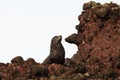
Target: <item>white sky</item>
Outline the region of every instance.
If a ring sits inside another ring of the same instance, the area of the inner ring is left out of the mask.
[[[77,47],[76,46],[65,42],[64,39],[65,38],[71,34],[77,32],[75,28],[75,24],[76,25],[79,23],[77,18],[80,13],[81,15],[82,10],[82,6],[84,2],[87,2],[91,0],[0,0],[0,62],[10,62],[10,61],[13,57],[20,56],[22,56],[26,61],[26,59],[31,57],[35,59],[36,61],[41,63],[49,54],[49,50],[51,39],[53,36],[57,35],[61,35],[64,37],[63,38],[62,42],[65,48],[66,53],[66,57],[67,57],[71,58],[76,52],[77,51]],[[98,1],[103,3],[105,2],[109,2],[112,0],[100,0]],[[113,2],[120,4],[120,1],[118,0],[113,0]],[[95,1],[98,2],[97,0]]]

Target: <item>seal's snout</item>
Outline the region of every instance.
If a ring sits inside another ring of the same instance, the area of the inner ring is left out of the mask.
[[[57,36],[61,39],[62,39],[62,35]]]
[[[63,40],[62,39],[62,35],[59,35],[58,38],[59,41]]]

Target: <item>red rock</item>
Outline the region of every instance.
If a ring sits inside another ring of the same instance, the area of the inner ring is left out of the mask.
[[[35,76],[36,77],[44,77],[48,76],[49,73],[46,67],[42,65],[33,65],[32,67],[31,65],[30,71],[31,75]]]
[[[59,76],[66,72],[68,69],[68,68],[63,66],[59,64],[53,64],[55,63],[52,64],[48,66],[48,71],[49,69],[50,75],[52,75]]]
[[[20,66],[18,66],[16,67],[19,73],[19,74],[23,74],[27,72]]]
[[[80,22],[79,25],[76,26],[76,28],[78,32],[78,34],[83,34],[84,36],[85,37],[81,37],[80,35],[76,38],[83,38],[81,42],[83,42],[80,44],[76,46],[78,46],[78,50],[76,54],[72,57],[72,61],[76,63],[77,64],[81,64],[79,63],[84,62],[88,72],[97,76],[98,77],[106,78],[105,77],[106,75],[107,79],[109,77],[115,78],[118,75],[116,69],[116,63],[120,61],[120,9],[119,5],[116,4],[111,2],[112,3],[106,3],[102,5],[100,3],[96,3],[92,1],[88,3],[85,3],[83,7],[84,11],[82,13],[78,18]],[[73,39],[74,41],[79,42],[78,39]],[[115,76],[111,76],[112,73]],[[69,42],[71,41],[66,41]],[[74,44],[76,44],[75,42]],[[104,71],[106,72],[103,72]]]
[[[66,58],[65,63],[63,64],[53,64],[43,65],[39,63],[38,63],[32,58],[28,58],[25,62],[24,59],[20,56],[18,56],[12,59],[11,63],[3,64],[5,63],[0,63],[0,80],[119,80],[120,78],[120,6],[114,3],[108,3],[102,4],[92,1],[89,2],[84,4],[82,13],[79,15],[78,19],[80,22],[76,27],[77,33],[75,33],[67,37],[65,40],[70,43],[77,45],[78,49],[76,54],[74,54],[72,58]]]
[[[14,58],[11,60],[12,65],[13,64],[19,65],[22,64],[24,62],[23,58],[20,56],[18,56]]]

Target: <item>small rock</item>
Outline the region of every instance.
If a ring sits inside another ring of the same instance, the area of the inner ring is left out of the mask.
[[[84,3],[83,8],[83,10],[89,9],[93,7],[94,6],[100,5],[99,6],[102,4],[98,3],[94,2],[96,1],[91,1],[87,3]]]
[[[35,65],[37,62],[32,58],[28,58],[25,62],[28,66]]]
[[[16,64],[19,65],[23,63],[24,61],[22,57],[20,56],[16,56],[18,57],[13,58],[11,61],[12,64]]]
[[[18,69],[19,74],[24,74],[26,72],[21,66],[17,66],[17,71]]]
[[[0,63],[0,67],[6,66],[6,64],[2,63]]]
[[[100,17],[105,17],[108,12],[108,9],[103,7],[101,8],[97,8],[95,11],[96,15]]]
[[[48,66],[48,69],[50,73],[50,75],[59,76],[63,74],[64,72],[68,71],[68,68],[64,67],[63,65],[57,64],[52,64]]]
[[[83,74],[88,77],[91,75],[88,73]]]
[[[64,65],[70,67],[70,66],[74,66],[75,64],[71,59],[67,58],[66,57]]]
[[[45,66],[39,65],[33,65],[33,67],[32,65],[30,69],[32,69],[30,71],[31,75],[38,77],[42,76],[43,77],[47,77],[49,73],[47,68]]]

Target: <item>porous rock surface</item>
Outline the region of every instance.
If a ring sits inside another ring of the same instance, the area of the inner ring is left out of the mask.
[[[78,20],[81,22],[76,26],[77,33],[72,34],[66,38],[65,37],[66,42],[73,44],[75,44],[78,48],[78,50],[76,54],[74,54],[72,58],[67,58],[65,59],[65,63],[63,65],[59,64],[51,63],[53,64],[44,65],[37,62],[32,58],[27,58],[29,59],[25,60],[20,56],[18,56],[12,59],[10,63],[0,63],[0,80],[120,80],[120,6],[112,2],[103,4],[97,3],[93,1],[88,2],[83,5],[83,10],[80,16],[78,16]]]

